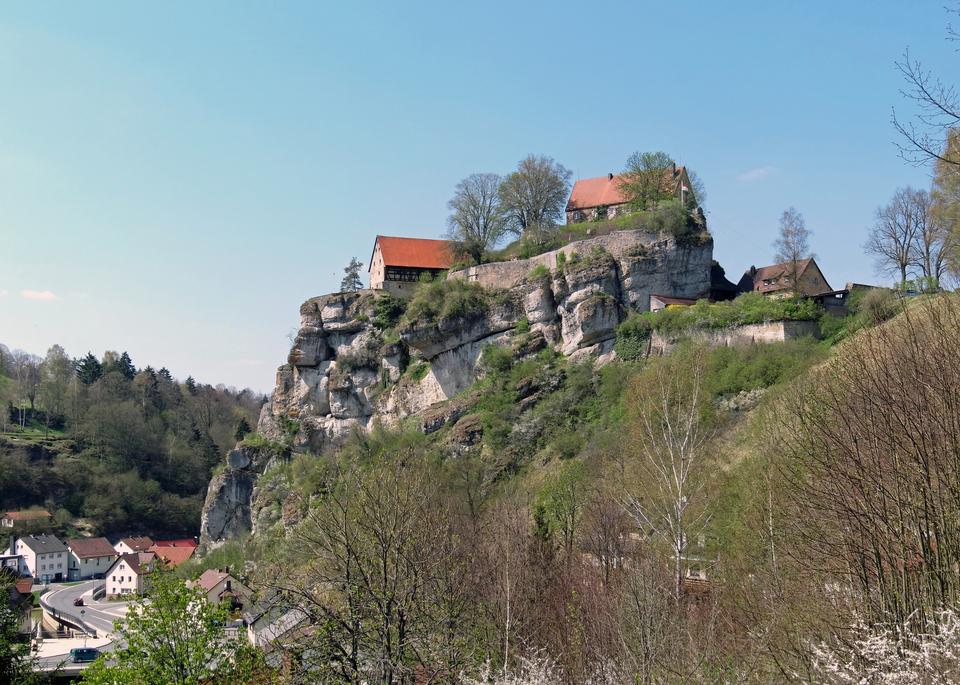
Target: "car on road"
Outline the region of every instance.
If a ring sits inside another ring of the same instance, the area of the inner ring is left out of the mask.
[[[73,604],[75,606],[84,606],[84,601],[83,597],[78,597],[74,599]]]
[[[75,648],[70,650],[70,656],[73,663],[87,663],[95,661],[101,655],[100,650],[93,648],[85,648]]]

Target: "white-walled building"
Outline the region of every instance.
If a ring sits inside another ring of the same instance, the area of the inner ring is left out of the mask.
[[[68,580],[80,580],[103,577],[118,556],[114,548],[105,537],[91,538],[72,539],[66,541],[69,551]]]
[[[114,547],[115,551],[120,555],[143,552],[147,552],[155,544],[151,538],[144,536],[135,536],[121,539]]]
[[[140,552],[121,555],[106,572],[105,581],[105,591],[107,597],[117,597],[125,595],[138,595],[143,594],[145,576],[154,568],[155,554],[148,552]]]
[[[32,576],[40,583],[59,582],[66,579],[68,567],[68,549],[64,543],[52,535],[42,534],[17,538],[12,553],[21,556],[28,572]]]

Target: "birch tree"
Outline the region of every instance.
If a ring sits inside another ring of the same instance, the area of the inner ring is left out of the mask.
[[[685,562],[690,541],[699,538],[707,520],[707,511],[703,501],[704,448],[708,435],[701,418],[704,400],[703,381],[705,362],[701,351],[664,358],[648,373],[640,377],[633,391],[634,416],[631,429],[635,452],[634,464],[639,488],[627,494],[625,504],[638,527],[660,541],[669,551],[674,567],[674,596],[678,603],[681,596]]]

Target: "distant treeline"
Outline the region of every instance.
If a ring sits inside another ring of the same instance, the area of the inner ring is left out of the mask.
[[[74,360],[58,344],[50,348],[44,358],[0,346],[0,511],[41,504],[54,514],[55,528],[68,533],[78,519],[86,519],[98,533],[133,530],[195,533],[206,486],[224,451],[254,424],[264,397],[251,391],[197,383],[191,376],[179,383],[166,368],[136,367],[128,353],[105,352],[101,359],[90,353]]]

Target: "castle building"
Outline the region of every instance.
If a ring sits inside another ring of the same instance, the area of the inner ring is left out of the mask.
[[[623,175],[609,173],[605,176],[578,180],[574,185],[566,209],[566,220],[568,224],[613,218],[630,212],[629,199],[622,191]],[[691,190],[691,185],[685,166],[674,166],[666,170],[662,188],[685,203]]]
[[[425,274],[434,277],[451,266],[453,259],[453,252],[451,242],[443,240],[396,237],[377,235],[368,268],[371,289],[385,290],[395,295],[404,296],[411,295],[417,284]]]

